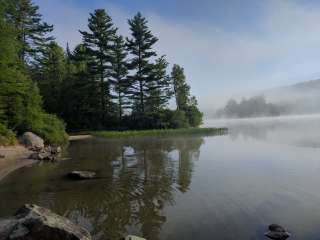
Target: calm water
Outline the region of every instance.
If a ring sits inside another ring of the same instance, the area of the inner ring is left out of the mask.
[[[47,207],[88,228],[96,239],[119,239],[122,235],[132,234],[143,236],[150,240],[199,239],[246,239],[265,239],[263,235],[269,223],[278,223],[287,227],[294,235],[293,239],[319,239],[320,205],[320,116],[305,117],[231,121],[208,121],[206,125],[227,125],[231,132],[225,136],[203,137],[199,136],[191,137],[116,139],[97,139],[83,140],[71,143],[66,154],[70,159],[57,164],[45,164],[20,169],[0,182],[0,217],[13,214],[17,208],[27,202],[34,203]],[[74,169],[81,170],[93,170],[98,172],[99,179],[87,181],[74,182],[64,178],[65,174]]]

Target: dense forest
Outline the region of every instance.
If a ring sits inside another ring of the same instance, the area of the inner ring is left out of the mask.
[[[225,107],[217,111],[216,114],[217,117],[240,118],[258,117],[267,116],[278,116],[285,111],[284,110],[281,106],[278,106],[271,103],[267,103],[265,97],[263,96],[254,96],[254,97],[247,99],[243,98],[239,103],[235,100],[234,99],[230,99],[227,103]]]
[[[165,56],[159,55],[153,48],[158,41],[158,38],[152,34],[145,17],[138,13],[132,18],[128,20],[131,35],[126,37],[120,35],[110,16],[104,9],[98,9],[89,15],[87,30],[79,30],[82,36],[82,42],[72,49],[67,46],[63,48],[56,42],[52,32],[54,27],[43,20],[38,7],[30,0],[0,0],[0,142],[10,144],[14,142],[15,134],[19,134],[25,131],[32,131],[43,137],[50,143],[62,143],[66,138],[65,128],[69,131],[111,129],[115,130],[138,129],[184,128],[198,126],[202,121],[202,113],[198,110],[196,98],[190,94],[190,87],[187,83],[183,68],[175,64],[168,74],[169,65]],[[176,109],[169,108],[169,99],[174,99],[176,103]]]

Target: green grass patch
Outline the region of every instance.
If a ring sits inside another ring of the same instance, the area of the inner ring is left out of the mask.
[[[227,128],[185,128],[181,129],[165,129],[147,130],[143,130],[121,131],[95,131],[90,133],[93,135],[99,137],[112,138],[133,137],[154,136],[166,136],[187,135],[203,135],[207,136],[218,135],[222,135],[227,134]]]

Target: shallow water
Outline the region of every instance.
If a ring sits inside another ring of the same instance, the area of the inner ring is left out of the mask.
[[[206,137],[177,137],[117,139],[106,140],[97,138],[71,142],[66,155],[72,159],[56,164],[45,164],[20,169],[0,182],[0,218],[9,215],[26,202],[39,204],[69,218],[90,230],[95,239],[117,239],[129,233],[145,237],[150,240],[163,239],[231,239],[265,239],[263,235],[269,223],[278,223],[288,228],[293,235],[292,239],[319,239],[318,223],[320,219],[320,194],[318,190],[320,183],[320,116],[307,117],[224,121],[207,121],[206,126],[228,125],[230,135]],[[74,169],[81,170],[93,170],[98,172],[98,179],[86,181],[70,181],[63,176]]]

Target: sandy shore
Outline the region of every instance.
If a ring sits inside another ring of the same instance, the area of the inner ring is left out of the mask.
[[[12,172],[20,168],[37,162],[38,161],[29,159],[28,158],[31,153],[28,149],[20,145],[16,145],[18,146],[12,146],[6,147],[0,146],[0,181]]]

